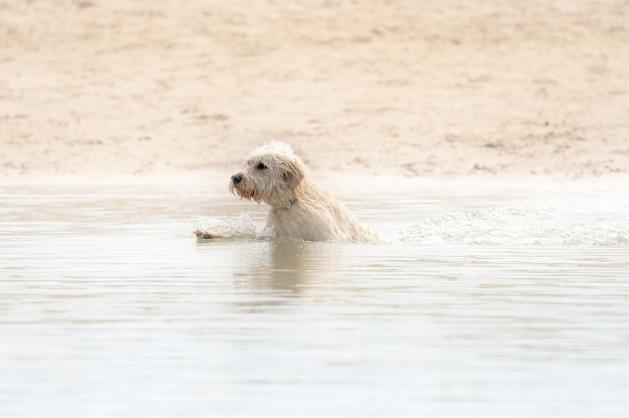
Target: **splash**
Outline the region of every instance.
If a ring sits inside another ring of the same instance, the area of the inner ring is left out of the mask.
[[[194,228],[194,232],[198,239],[236,238],[247,239],[256,239],[264,237],[264,231],[260,233],[256,232],[256,227],[248,214],[241,214],[238,216],[225,216],[217,217],[201,216],[193,220]]]
[[[431,216],[399,232],[394,238],[399,242],[429,244],[453,244],[490,246],[501,245],[532,246],[629,246],[629,216],[622,212],[591,212],[552,207],[503,207],[468,210]]]

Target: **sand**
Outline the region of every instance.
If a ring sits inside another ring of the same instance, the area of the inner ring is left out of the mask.
[[[314,170],[347,170],[415,176],[465,176],[469,175],[582,177],[629,172],[629,1],[383,1],[246,1],[210,2],[194,1],[50,0],[46,1],[0,1],[0,174],[142,174],[234,169],[248,149],[270,139],[282,139],[294,145]]]

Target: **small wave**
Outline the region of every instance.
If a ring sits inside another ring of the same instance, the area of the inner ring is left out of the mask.
[[[242,214],[238,216],[225,216],[217,217],[201,216],[193,220],[194,228],[194,232],[199,239],[234,238],[241,238],[256,239],[264,236],[256,232],[256,227],[248,214]]]
[[[526,207],[519,206],[463,210],[430,216],[387,237],[383,242],[434,245],[445,244],[450,245],[499,246],[507,245],[518,246],[601,246],[610,247],[629,246],[629,215],[623,211],[594,211],[570,207]],[[248,213],[237,216],[222,216],[218,217],[202,216],[193,219],[194,231],[199,239],[269,239],[269,230],[258,231]]]
[[[480,209],[431,216],[398,233],[395,239],[402,242],[427,244],[454,243],[471,245],[578,246],[629,246],[629,219],[618,212],[597,213],[572,211],[568,208],[549,208],[507,207]]]

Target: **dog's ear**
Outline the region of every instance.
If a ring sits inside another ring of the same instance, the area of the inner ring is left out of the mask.
[[[300,183],[303,179],[305,175],[305,168],[302,162],[298,160],[289,160],[282,163],[283,173],[282,175],[284,180],[288,185],[291,190],[295,189]]]

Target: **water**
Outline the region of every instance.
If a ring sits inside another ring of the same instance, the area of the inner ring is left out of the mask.
[[[388,238],[385,244],[314,243],[258,239],[250,227],[263,228],[265,208],[228,196],[225,186],[197,179],[7,179],[0,182],[0,417],[261,417],[331,416],[514,417],[625,417],[629,404],[629,197],[623,182],[505,183],[484,180],[438,181],[384,178],[348,179],[339,186],[332,177],[324,179],[361,219]],[[197,242],[191,232],[200,222],[214,229],[227,225],[222,231],[233,238]]]

